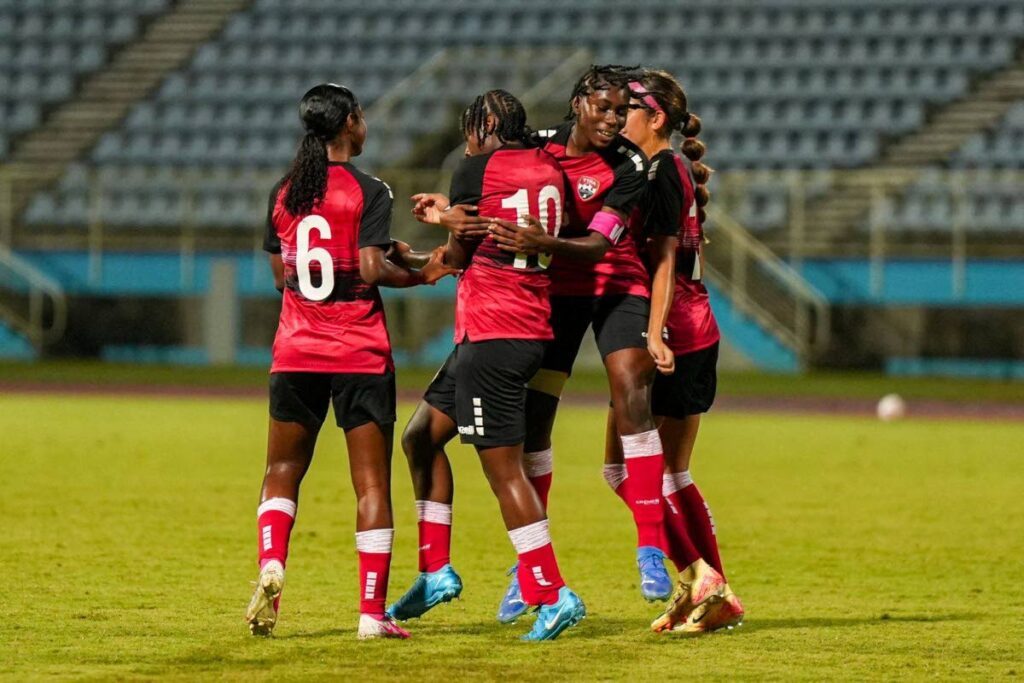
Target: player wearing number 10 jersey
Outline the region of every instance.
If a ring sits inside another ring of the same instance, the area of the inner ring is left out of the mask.
[[[444,446],[457,432],[464,443],[474,444],[497,500],[510,538],[519,558],[518,572],[524,604],[539,607],[537,619],[526,640],[551,640],[585,616],[583,603],[564,583],[552,548],[544,506],[521,467],[527,425],[525,419],[526,385],[540,366],[547,340],[553,337],[549,321],[547,254],[514,254],[501,250],[491,236],[471,241],[450,237],[446,257],[465,271],[459,282],[456,306],[455,349],[433,380],[403,435],[403,446],[410,460],[420,519],[420,576],[410,590],[388,610],[398,620],[418,617],[437,604],[450,600],[461,592],[461,581],[450,565],[450,537],[453,484]],[[560,229],[567,190],[563,172],[552,156],[532,144],[522,104],[505,90],[492,90],[477,98],[464,114],[462,122],[468,153],[453,175],[449,202],[476,206],[479,214],[520,223],[535,215],[550,235]]]
[[[390,498],[390,459],[395,407],[395,386],[389,339],[377,285],[403,287],[432,282],[452,271],[441,263],[441,249],[431,257],[400,248],[393,264],[384,256],[392,247],[390,228],[392,197],[386,184],[354,168],[349,159],[360,154],[367,133],[364,116],[352,92],[341,86],[326,83],[310,89],[300,102],[300,116],[306,132],[289,174],[272,191],[264,247],[270,253],[275,282],[283,294],[270,378],[270,420],[266,468],[258,511],[260,576],[245,617],[254,635],[270,635],[276,623],[290,535],[295,516],[300,483],[310,464],[317,436],[332,402],[338,426],[344,428],[358,502],[356,544],[359,555],[360,585],[359,638],[408,637],[407,633],[384,615],[393,533]],[[417,271],[406,266],[410,263],[423,267]]]

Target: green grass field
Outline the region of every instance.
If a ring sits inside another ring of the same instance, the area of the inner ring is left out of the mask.
[[[720,413],[707,417],[693,471],[715,511],[726,568],[749,613],[746,625],[734,633],[683,641],[647,632],[654,610],[638,597],[630,515],[600,479],[603,413],[595,408],[565,408],[556,431],[556,469],[551,511],[553,536],[565,577],[588,604],[590,617],[555,643],[523,644],[516,639],[529,625],[500,626],[493,618],[513,554],[474,454],[460,446],[453,449],[457,482],[453,560],[467,584],[462,600],[411,623],[412,641],[358,643],[353,504],[341,434],[326,430],[304,488],[277,637],[269,640],[251,638],[241,617],[255,576],[255,506],[265,444],[265,403],[259,400],[30,395],[0,395],[0,457],[6,477],[2,496],[4,597],[0,622],[0,674],[11,677],[307,679],[326,676],[427,681],[441,679],[753,679],[1004,678],[1024,674],[1024,445],[1024,424],[1008,422],[906,421],[890,424],[850,417]],[[405,464],[398,455],[394,489],[397,535],[391,586],[395,598],[415,576],[415,516]]]

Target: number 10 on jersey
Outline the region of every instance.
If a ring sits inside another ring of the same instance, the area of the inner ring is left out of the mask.
[[[561,227],[563,206],[562,199],[559,189],[552,185],[544,185],[537,195],[537,215],[541,224],[550,235],[557,236]],[[516,210],[516,223],[521,227],[526,227],[531,213],[528,190],[523,188],[502,200],[502,208],[512,209]],[[517,253],[513,264],[515,268],[525,269],[533,266],[530,256],[524,253]],[[536,267],[546,269],[551,263],[551,254],[541,253],[536,256]],[[553,202],[554,208],[553,212],[550,206]]]

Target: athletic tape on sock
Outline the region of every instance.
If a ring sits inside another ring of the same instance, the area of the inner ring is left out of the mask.
[[[452,505],[426,500],[418,500],[416,503],[418,521],[423,521],[450,526],[452,525]]]
[[[617,491],[628,476],[625,464],[604,464],[602,473],[605,480],[613,491]]]
[[[545,450],[535,452],[525,453],[523,458],[524,470],[528,478],[532,478],[541,476],[552,473],[553,469],[553,449],[549,448]]]
[[[394,533],[394,528],[389,528],[385,529],[374,529],[355,533],[357,551],[368,553],[390,553],[392,549]]]
[[[625,435],[621,436],[621,441],[625,458],[629,458],[646,457],[656,455],[661,455],[663,452],[659,434],[657,430],[651,430],[646,432],[630,435]]]
[[[265,512],[274,511],[282,512],[293,518],[295,517],[297,509],[297,505],[295,501],[280,497],[275,497],[267,500],[260,504],[257,511],[257,517],[262,516]]]
[[[510,530],[508,532],[509,537],[518,555],[523,554],[550,544],[549,523],[546,519],[525,526]]]

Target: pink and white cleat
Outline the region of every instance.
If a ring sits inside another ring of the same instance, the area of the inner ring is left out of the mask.
[[[400,627],[393,618],[385,614],[377,616],[378,615],[360,614],[358,633],[358,639],[362,640],[380,638],[407,639],[411,637],[409,632]]]

